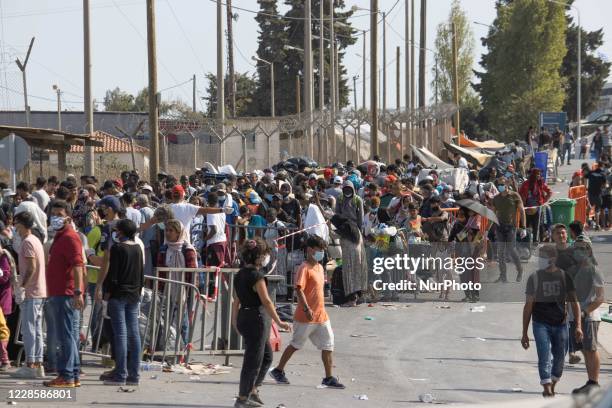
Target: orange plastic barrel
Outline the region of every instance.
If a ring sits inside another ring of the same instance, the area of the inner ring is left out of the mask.
[[[588,214],[587,209],[588,205],[586,191],[586,186],[582,185],[578,186],[570,187],[568,194],[568,197],[576,201],[575,214],[574,219],[581,222],[585,226],[587,223]]]

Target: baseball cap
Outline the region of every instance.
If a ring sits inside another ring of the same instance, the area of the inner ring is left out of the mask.
[[[251,204],[261,204],[261,200],[258,194],[254,191],[252,191],[249,195],[249,200]]]
[[[118,212],[122,206],[118,198],[114,196],[107,195],[97,202],[97,206],[99,207],[104,206],[110,208],[115,212]]]
[[[219,183],[215,185],[215,189],[218,193],[219,191],[225,193],[227,192],[226,185],[223,183]]]
[[[177,194],[181,196],[181,197],[185,195],[185,191],[183,187],[180,185],[175,185],[172,189],[172,193],[173,195]]]
[[[335,176],[333,181],[335,185],[336,184],[342,184],[343,180],[342,181],[342,177],[338,176]]]
[[[311,173],[309,176],[309,179],[317,179],[317,175],[315,173]]]
[[[145,184],[141,186],[140,189],[146,191],[153,192],[153,188],[149,184]]]
[[[121,188],[123,188],[123,182],[120,178],[116,178],[118,179],[113,180],[113,184],[118,187]]]

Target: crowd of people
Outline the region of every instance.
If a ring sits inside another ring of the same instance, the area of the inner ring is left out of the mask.
[[[517,142],[498,154],[481,170],[457,153],[448,162],[468,173],[468,184],[460,190],[445,180],[442,170],[426,169],[409,155],[386,164],[376,157],[365,165],[338,163],[322,168],[309,168],[304,165],[254,171],[248,174],[210,174],[204,169],[178,177],[161,172],[154,180],[142,180],[136,171],[124,171],[119,178],[100,182],[94,177],[69,175],[64,179],[38,177],[33,185],[20,181],[13,192],[4,183],[0,208],[0,371],[9,370],[8,346],[10,331],[5,318],[19,308],[26,363],[12,374],[26,378],[43,378],[50,373],[58,375],[44,384],[50,387],[79,387],[82,311],[89,303],[97,316],[105,303],[112,328],[112,347],[115,367],[100,377],[108,385],[139,384],[140,337],[138,311],[141,290],[156,267],[193,268],[200,266],[237,266],[234,325],[245,339],[245,363],[242,368],[239,404],[256,407],[257,389],[272,361],[267,339],[271,319],[286,330],[289,326],[280,320],[266,291],[265,276],[271,272],[286,279],[278,293],[298,299],[291,344],[271,374],[277,382],[289,383],[283,370],[288,360],[309,338],[323,353],[326,387],[343,387],[332,374],[333,333],[324,306],[324,287],[332,282],[342,306],[351,307],[378,299],[372,288],[372,259],[389,249],[389,241],[401,241],[405,244],[427,243],[436,251],[454,250],[454,256],[487,256],[499,265],[498,282],[508,282],[507,263],[510,259],[516,268],[516,281],[522,281],[524,272],[515,242],[552,241],[557,227],[552,225],[548,203],[552,195],[540,168],[529,166],[532,147]],[[572,180],[572,185],[585,184],[596,228],[610,228],[610,184],[609,142],[602,135],[596,166],[585,164]],[[457,277],[450,271],[437,270],[432,279],[455,279],[476,284],[481,278],[474,267]],[[569,158],[565,145],[574,141],[570,132],[549,140]],[[466,290],[463,302],[479,302],[478,290]],[[208,282],[200,276],[197,283],[202,292],[208,293]],[[536,147],[547,148],[547,137],[541,135]],[[47,323],[46,352],[43,342],[43,316]],[[527,138],[530,144],[538,139],[531,128]],[[325,268],[332,261],[334,278]],[[488,213],[494,213],[498,223],[490,222]],[[478,205],[459,205],[463,199]],[[537,298],[533,282],[529,294]],[[448,299],[448,290],[439,296]],[[532,320],[538,321],[535,307]]]

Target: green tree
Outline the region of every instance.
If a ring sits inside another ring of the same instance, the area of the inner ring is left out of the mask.
[[[284,63],[286,56],[285,45],[287,45],[287,35],[285,32],[285,21],[273,16],[278,15],[278,8],[276,0],[258,0],[260,10],[255,19],[259,25],[259,30],[257,56],[263,60],[274,63],[275,73],[275,94],[277,110],[276,115],[280,112],[285,112],[285,108],[280,108],[286,101],[279,91],[283,91],[285,87],[283,85],[286,79],[284,75]],[[271,89],[270,85],[271,79],[271,73],[269,64],[257,61],[257,79],[256,89],[254,93],[252,105],[249,109],[255,116],[270,116],[271,110]]]
[[[481,64],[487,71],[477,74],[481,81],[477,88],[480,92],[482,104],[490,130],[501,139],[507,141],[515,139],[524,133],[529,126],[537,123],[539,111],[561,111],[565,98],[565,80],[561,75],[561,67],[567,52],[565,39],[566,27],[566,20],[563,6],[543,0],[516,0],[511,2],[497,1],[497,17],[482,44],[488,47],[488,53],[483,56]]]
[[[603,45],[603,28],[589,33],[582,28],[581,37],[582,71],[581,94],[581,113],[584,118],[595,110],[601,91],[610,72],[611,63],[605,61],[596,53],[598,48]],[[569,14],[568,17],[568,29],[566,38],[567,54],[564,58],[561,73],[567,80],[567,96],[563,109],[567,113],[570,120],[576,121],[577,113],[577,60],[578,28]]]
[[[134,96],[125,91],[123,91],[118,87],[111,90],[107,90],[104,99],[104,107],[105,111],[134,111]]]
[[[304,56],[302,50],[304,45],[304,2],[300,0],[285,0],[285,4],[290,7],[285,16],[285,20],[288,45],[294,48],[286,50],[286,57],[284,63],[282,77],[282,114],[292,114],[296,112],[295,99],[295,88],[296,76],[303,77],[303,62]],[[349,19],[353,11],[343,11],[346,6],[344,0],[336,0],[334,16],[336,23],[335,28],[336,40],[338,45],[339,71],[340,81],[339,88],[340,92],[339,99],[341,108],[349,105],[349,91],[346,66],[342,63],[347,47],[358,41],[353,35]],[[322,31],[326,39],[330,38],[329,25],[329,3],[325,0],[323,30],[319,18],[319,10],[320,0],[312,0],[312,7],[313,16],[312,23],[313,36],[319,36]],[[313,37],[312,47],[313,51],[314,79],[314,94],[315,108],[318,108],[319,80],[318,64],[319,58],[319,39]],[[329,75],[331,71],[330,56],[330,44],[328,40],[324,42],[326,48],[324,61],[326,77],[325,85],[326,91],[329,90]],[[329,104],[329,92],[326,92],[325,99]]]
[[[236,113],[237,117],[244,116],[253,116],[253,112],[250,110],[253,105],[253,100],[257,84],[254,78],[247,73],[235,73],[236,89]],[[207,89],[208,96],[203,98],[206,103],[206,110],[205,115],[209,117],[215,116],[217,111],[217,90],[216,75],[209,73],[205,76],[208,82]],[[226,114],[229,115],[229,96],[226,92],[225,99]],[[226,88],[229,81],[229,77],[226,73],[225,82]]]
[[[457,47],[458,51],[457,66],[459,89],[459,97],[460,105],[473,98],[474,94],[470,84],[473,76],[474,48],[474,38],[469,21],[465,12],[461,7],[461,0],[453,0],[450,13],[447,21],[439,24],[437,28],[437,34],[435,42],[435,48],[438,67],[436,76],[436,67],[432,68],[434,79],[431,84],[432,88],[438,92],[433,96],[432,101],[438,100],[443,103],[454,101],[453,92],[453,59],[452,34],[451,23],[455,24],[457,36]]]

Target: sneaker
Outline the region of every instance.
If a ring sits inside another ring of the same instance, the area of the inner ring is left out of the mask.
[[[45,370],[42,364],[37,367],[36,368],[36,378],[45,378],[46,376]]]
[[[279,384],[291,384],[285,375],[285,372],[277,369],[278,368],[274,368],[274,369],[270,371],[270,376]]]
[[[99,380],[101,381],[112,380],[114,377],[114,370],[111,370],[104,372],[100,375]]]
[[[81,387],[81,384],[80,379],[75,379],[74,382],[75,388],[77,388]]]
[[[74,381],[70,380],[65,380],[63,377],[59,376],[54,379],[49,381],[44,381],[43,384],[44,386],[54,388],[74,388],[75,386]]]
[[[103,385],[112,386],[124,386],[126,385],[126,381],[119,380],[113,379],[109,379],[104,381],[103,380]]]
[[[331,376],[323,379],[322,384],[330,388],[344,389],[345,387],[343,384],[339,383],[338,379],[335,377]]]
[[[4,372],[8,371],[12,367],[10,363],[11,362],[3,362],[0,366],[0,372]]]
[[[16,371],[10,374],[13,378],[14,377],[26,379],[36,379],[37,377],[37,373],[36,368],[29,367],[25,366],[22,366]]]
[[[234,408],[248,408],[261,407],[262,405],[257,403],[251,399],[241,400],[237,398],[235,404],[234,403]]]
[[[595,382],[591,382],[590,379],[586,384],[581,387],[577,388],[572,391],[572,394],[588,394],[592,391],[591,390],[600,388],[599,384]]]
[[[254,402],[261,405],[259,406],[263,406],[265,405],[264,403],[259,396],[259,394],[257,393],[251,393],[248,399],[253,402]]]
[[[128,378],[125,383],[127,387],[128,386],[139,386],[139,380],[137,379],[132,379]]]
[[[569,363],[572,364],[576,364],[580,363],[581,359],[581,358],[579,355],[575,354],[570,354],[569,359]]]

